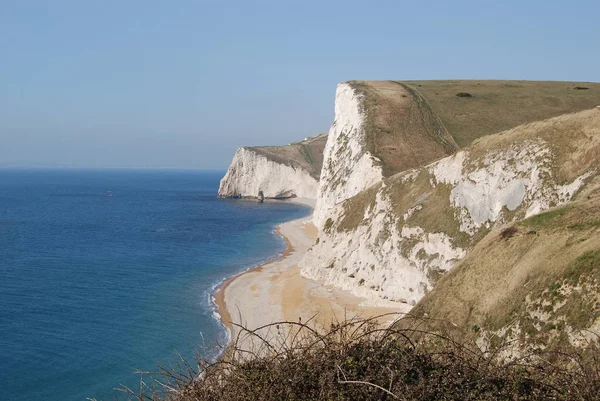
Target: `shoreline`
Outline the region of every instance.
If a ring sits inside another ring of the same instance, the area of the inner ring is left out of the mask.
[[[276,262],[283,259],[293,252],[294,252],[294,248],[287,237],[281,234],[281,225],[286,223],[282,223],[275,226],[274,233],[285,241],[286,247],[283,252],[260,264],[242,271],[232,276],[225,278],[214,290],[212,294],[214,304],[215,304],[220,323],[225,327],[228,332],[228,337],[230,340],[231,333],[233,328],[231,315],[229,310],[227,308],[225,298],[225,289],[235,280],[246,273],[259,272],[265,267],[272,263]]]
[[[347,291],[309,279],[301,275],[299,263],[318,236],[318,230],[312,223],[314,208],[314,200],[295,199],[293,203],[299,203],[311,207],[313,212],[302,218],[285,222],[276,226],[274,232],[285,241],[286,247],[282,253],[265,262],[227,278],[213,291],[213,299],[219,321],[227,331],[227,343],[223,353],[234,343],[238,349],[251,350],[260,349],[260,344],[246,331],[265,327],[261,333],[267,339],[273,340],[283,335],[278,324],[276,331],[270,324],[278,322],[309,322],[317,331],[327,331],[333,323],[355,318],[369,318],[386,315],[378,320],[381,325],[390,324],[399,317],[399,314],[408,312],[402,304],[391,307],[364,306],[365,299],[357,297]]]
[[[273,230],[275,234],[281,238],[285,244],[285,249],[280,253],[264,262],[252,267],[246,269],[226,278],[214,288],[210,295],[216,314],[217,319],[224,328],[226,332],[227,343],[225,349],[229,346],[232,339],[233,326],[231,314],[227,307],[225,299],[225,292],[228,286],[235,280],[246,273],[259,272],[265,267],[272,263],[276,262],[285,258],[295,250],[289,239],[281,233],[281,225],[295,220],[291,220],[276,225]],[[317,199],[303,198],[287,198],[285,199],[265,199],[266,203],[282,202],[293,203],[310,207],[310,213],[305,217],[296,220],[312,219],[315,205]],[[248,198],[242,198],[238,200],[251,200]]]

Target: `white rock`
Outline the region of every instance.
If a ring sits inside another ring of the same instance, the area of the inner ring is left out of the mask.
[[[484,225],[498,221],[504,208],[512,212],[525,205],[527,210],[523,217],[528,217],[547,209],[552,205],[560,205],[566,203],[584,183],[585,179],[591,175],[591,171],[575,179],[571,184],[557,185],[552,174],[552,154],[547,144],[541,140],[531,141],[499,151],[489,152],[483,159],[482,167],[465,165],[469,150],[462,151],[455,155],[441,160],[429,167],[437,182],[452,185],[450,200],[460,216],[460,230],[472,235]]]
[[[357,296],[366,298],[365,305],[377,306],[384,304],[389,305],[392,300],[398,304],[414,305],[433,286],[428,277],[428,271],[432,268],[444,271],[450,269],[456,261],[465,256],[465,250],[452,245],[451,238],[442,233],[428,233],[419,227],[403,226],[400,233],[397,229],[399,217],[394,214],[390,200],[383,194],[382,187],[378,192],[375,205],[365,217],[366,223],[351,231],[337,231],[334,227],[329,234],[321,232],[319,242],[309,250],[300,264],[302,274],[311,279],[319,280],[351,292]],[[343,213],[342,205],[332,208],[326,216],[334,221],[338,221]],[[407,246],[407,253],[401,250],[402,246]]]
[[[240,148],[236,153],[225,176],[221,180],[218,195],[222,197],[240,196],[245,197],[256,197],[262,190],[266,198],[298,197],[315,199],[317,194],[318,182],[305,170],[301,168],[296,168],[272,161],[248,148]]]
[[[363,125],[365,117],[362,108],[362,99],[351,86],[345,83],[340,83],[337,88],[335,102],[335,120],[330,130],[324,153],[324,158],[313,221],[318,228],[323,226],[327,212],[335,205],[357,194],[361,191],[382,180],[383,175],[377,159],[367,150],[366,138]]]

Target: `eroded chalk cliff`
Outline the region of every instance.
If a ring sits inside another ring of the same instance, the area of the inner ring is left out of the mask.
[[[392,81],[351,81],[337,85],[335,101],[335,119],[330,131],[324,153],[324,160],[314,217],[315,224],[322,229],[325,220],[324,216],[330,208],[389,176],[408,169],[420,166],[458,151],[458,146],[439,119],[426,104],[425,99],[409,85]]]
[[[319,135],[300,142],[284,146],[254,147],[242,147],[236,152],[227,172],[221,181],[219,191],[219,197],[257,197],[261,190],[266,198],[288,198],[299,197],[316,199],[318,187],[318,179],[321,169],[323,156],[323,150],[326,140],[326,135]]]
[[[455,154],[426,166],[397,174],[378,183],[329,209],[320,218],[324,221],[319,237],[302,262],[302,274],[348,290],[374,304],[401,302],[413,305],[432,289],[438,279],[467,254],[469,250],[495,226],[526,218],[549,208],[568,202],[590,181],[598,176],[600,163],[600,109],[596,108],[518,127],[508,131],[479,139],[471,146]]]
[[[344,83],[337,86],[335,101],[335,120],[329,132],[328,140],[324,150],[324,164],[321,173],[316,206],[313,219],[317,227],[322,227],[327,211],[336,204],[357,194],[364,189],[374,184],[383,178],[380,160],[375,157],[368,149],[366,131],[364,125],[366,116],[360,95],[348,84]]]
[[[422,166],[452,154],[481,137],[497,133],[517,126],[595,107],[600,103],[600,84],[566,82],[507,81],[349,81],[338,85],[335,100],[335,119],[330,131],[324,154],[324,160],[313,222],[322,229],[327,211],[332,207],[387,177],[414,168]]]

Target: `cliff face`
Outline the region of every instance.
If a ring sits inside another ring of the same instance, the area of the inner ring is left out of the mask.
[[[219,191],[219,197],[256,197],[262,190],[266,198],[287,198],[296,196],[301,197],[315,198],[319,182],[305,170],[284,165],[273,161],[247,148],[240,148],[236,153],[230,166],[225,176],[221,181]]]
[[[245,147],[238,149],[226,174],[221,181],[219,191],[219,197],[257,197],[260,190],[266,198],[279,198],[302,197],[316,199],[318,187],[318,178],[321,169],[323,149],[326,141],[326,134],[315,137],[309,138],[302,142],[283,146],[257,147]]]
[[[336,204],[358,193],[382,179],[382,172],[379,160],[367,150],[367,141],[364,126],[365,117],[360,97],[349,84],[341,84],[337,86],[335,101],[335,120],[329,132],[328,140],[324,152],[324,159],[314,216],[315,225],[321,228],[327,211]]]
[[[407,85],[391,81],[353,81],[338,85],[335,101],[335,120],[330,130],[325,152],[315,213],[314,222],[319,228],[324,226],[326,212],[336,204],[355,195],[386,177],[408,169],[420,166],[453,153],[459,148],[441,122],[426,104],[424,98]]]
[[[466,149],[424,167],[397,174],[334,206],[322,215],[322,230],[316,243],[307,254],[301,265],[303,275],[349,290],[375,304],[402,302],[413,305],[432,289],[439,278],[467,254],[469,250],[495,226],[527,218],[551,207],[566,203],[599,174],[600,155],[600,110],[598,108],[518,127],[502,133],[482,138]]]

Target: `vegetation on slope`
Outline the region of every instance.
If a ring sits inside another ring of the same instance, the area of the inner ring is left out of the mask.
[[[511,341],[516,349],[528,351],[553,350],[565,351],[600,343],[600,193],[595,191],[581,196],[580,200],[493,231],[476,246],[461,263],[439,281],[435,288],[412,310],[415,315],[448,320],[466,335],[493,346]]]
[[[459,148],[444,126],[421,96],[408,86],[390,81],[349,81],[351,87],[362,96],[362,103],[365,120],[364,128],[367,140],[367,149],[381,161],[384,176],[388,177],[401,171],[420,166],[453,153]]]
[[[317,180],[319,180],[321,170],[323,162],[323,153],[327,139],[327,134],[322,134],[317,136],[311,137],[303,141],[283,146],[270,146],[248,147],[246,148],[266,157],[272,161],[296,168],[301,168],[309,172],[310,175]]]
[[[418,400],[592,400],[600,393],[600,370],[598,363],[598,349],[590,349],[586,357],[576,354],[560,357],[564,363],[572,362],[572,368],[562,368],[546,360],[553,355],[537,355],[508,363],[498,362],[493,355],[478,350],[474,344],[458,341],[451,333],[426,331],[428,320],[411,319],[413,326],[401,329],[391,327],[384,329],[378,328],[372,320],[357,320],[332,325],[329,332],[320,335],[307,325],[290,322],[275,323],[269,328],[275,333],[283,324],[292,330],[282,330],[291,334],[284,338],[277,338],[272,342],[262,341],[262,348],[251,353],[232,348],[227,358],[211,364],[201,359],[198,369],[186,364],[183,370],[165,370],[152,376],[155,383],[146,376],[140,381],[142,389],[127,392],[138,400],[164,401],[251,400],[275,401],[286,400],[403,400],[407,401]],[[259,335],[254,332],[246,332],[247,335]]]
[[[466,147],[477,138],[509,129],[516,126],[561,115],[591,108],[600,105],[600,83],[563,82],[549,81],[504,81],[482,80],[448,80],[444,81],[405,81],[401,83],[412,88],[423,96],[460,147]],[[472,96],[456,96],[462,92]]]

